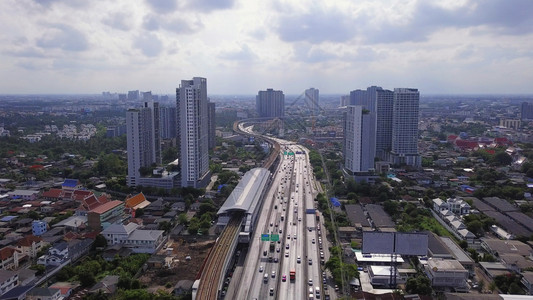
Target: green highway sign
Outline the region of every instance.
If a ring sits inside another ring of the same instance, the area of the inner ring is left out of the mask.
[[[283,154],[286,155],[287,155],[287,151],[284,151]]]
[[[261,237],[261,241],[269,241],[270,239],[270,235],[268,234],[262,234]]]
[[[275,242],[279,241],[279,234],[272,234],[270,238],[271,241]]]
[[[288,155],[294,155],[294,152],[288,152]]]

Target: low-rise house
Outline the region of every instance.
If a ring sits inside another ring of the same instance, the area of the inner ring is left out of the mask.
[[[18,275],[16,272],[5,270],[0,270],[0,295],[4,294],[18,285]]]
[[[37,264],[48,266],[49,265],[54,266],[58,266],[67,261],[68,257],[68,246],[67,242],[61,242],[54,245],[48,249],[48,254],[42,256],[38,258]]]
[[[518,254],[500,254],[499,258],[502,263],[510,270],[515,272],[519,274],[524,270],[529,269],[527,270],[532,270],[533,268],[533,261],[530,260],[525,258],[525,257]]]
[[[462,199],[458,198],[448,198],[447,200],[443,200],[439,198],[435,198],[433,201],[433,207],[434,211],[439,212],[443,211],[448,210],[452,212],[457,215],[465,215],[470,213],[471,206],[467,202]]]
[[[192,287],[194,283],[192,280],[180,280],[174,287],[173,291],[174,295],[179,296],[187,294],[192,291]]]
[[[15,190],[11,192],[8,192],[9,197],[12,199],[21,199],[27,201],[32,201],[37,199],[39,195],[40,192],[39,191],[31,190]]]
[[[46,222],[44,221],[38,220],[34,220],[32,223],[32,234],[35,236],[39,236],[46,232],[48,227]]]
[[[16,245],[16,249],[21,253],[31,258],[35,258],[40,250],[47,245],[40,237],[29,235],[19,240]]]
[[[26,299],[29,300],[59,300],[61,296],[60,289],[35,287],[26,294]]]
[[[27,285],[21,286],[23,285],[18,285],[10,290],[4,294],[0,296],[0,300],[23,300],[27,299],[26,295],[33,287],[33,285]]]
[[[7,270],[14,270],[18,268],[21,254],[14,248],[12,247],[5,247],[1,249],[0,250],[0,269]]]
[[[48,288],[57,289],[60,291],[60,296],[64,298],[62,299],[67,299],[73,292],[74,290],[80,286],[81,285],[77,283],[67,282],[57,282],[53,284]]]
[[[88,238],[84,238],[86,239],[78,239],[72,240],[68,242],[68,256],[71,260],[73,262],[77,261],[79,258],[85,255],[89,252],[91,248],[94,243],[94,239]]]
[[[101,292],[102,294],[107,295],[113,295],[117,291],[117,287],[119,280],[120,276],[116,275],[109,275],[105,277],[99,282],[98,282],[92,287],[88,290],[88,294],[93,294]]]
[[[18,275],[19,285],[23,286],[24,285],[28,285],[36,279],[36,275],[37,271],[30,269],[26,268],[22,268],[16,271]]]

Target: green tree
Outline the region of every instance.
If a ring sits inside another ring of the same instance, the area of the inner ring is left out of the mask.
[[[423,275],[417,275],[416,277],[412,277],[407,280],[406,285],[406,291],[411,294],[431,295],[432,292],[430,279]]]
[[[99,234],[95,237],[94,247],[97,248],[103,248],[107,247],[107,241],[103,235]]]
[[[78,274],[78,278],[82,287],[89,287],[95,284],[96,282],[96,280],[94,276],[91,272],[82,272]]]

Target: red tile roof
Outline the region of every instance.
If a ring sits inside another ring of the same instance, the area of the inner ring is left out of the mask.
[[[101,205],[94,209],[89,212],[92,212],[101,214],[106,212],[122,204],[123,204],[123,202],[118,200],[114,200]]]
[[[56,198],[56,199],[60,198],[63,192],[63,190],[59,189],[51,189],[42,193],[42,197],[49,198]]]
[[[82,190],[77,190],[75,191],[74,191],[72,196],[71,197],[72,200],[79,201],[83,201],[83,199],[91,195],[93,195],[93,193],[92,191]]]
[[[464,140],[456,139],[455,142],[456,146],[463,149],[475,149],[477,146],[478,148],[478,141],[474,141]]]
[[[125,207],[129,208],[133,208],[143,202],[146,201],[146,198],[142,192],[132,197],[126,199],[125,203]]]
[[[12,257],[16,249],[15,249],[11,247],[5,247],[1,249],[0,250],[0,258],[2,261]]]
[[[18,239],[17,246],[24,247],[31,247],[32,244],[41,242],[42,240],[41,238],[33,235],[29,235],[19,240]]]
[[[63,239],[67,241],[68,241],[79,238],[80,236],[80,235],[73,232],[68,232],[64,234]]]

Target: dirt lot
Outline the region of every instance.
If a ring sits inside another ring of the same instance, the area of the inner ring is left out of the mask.
[[[149,291],[165,290],[171,292],[178,281],[183,280],[190,280],[194,281],[199,271],[215,241],[213,240],[189,243],[182,240],[170,241],[157,254],[165,256],[165,265],[158,267],[149,267],[139,279],[141,283],[147,285]],[[191,257],[191,260],[186,260],[187,255]],[[165,250],[171,248],[173,250]],[[170,268],[166,267],[170,265]]]

